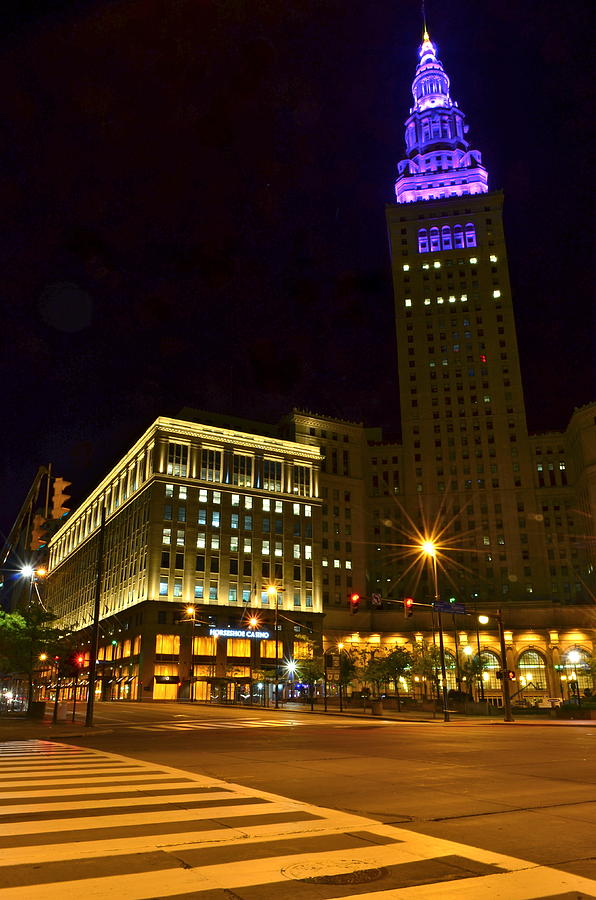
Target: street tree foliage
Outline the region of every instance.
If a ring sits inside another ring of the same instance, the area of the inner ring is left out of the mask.
[[[11,613],[0,610],[0,674],[7,675],[20,676],[28,681],[28,702],[30,706],[33,695],[33,687],[35,672],[41,668],[40,655],[46,654],[49,661],[54,664],[56,671],[62,676],[71,675],[76,671],[75,657],[80,639],[54,626],[55,616],[36,603],[27,609]]]
[[[423,686],[426,695],[426,683],[435,684],[438,696],[438,673],[440,666],[440,654],[439,649],[436,645],[424,641],[414,645],[412,652],[412,673],[424,679]]]
[[[387,680],[386,658],[371,656],[361,670],[361,677],[364,682],[372,686],[372,694],[374,698],[378,698],[381,691],[381,687]]]
[[[397,647],[387,655],[384,661],[386,671],[387,679],[393,682],[397,693],[399,686],[399,679],[403,677],[411,671],[413,663],[413,657],[411,652],[402,647]]]
[[[341,650],[339,656],[339,681],[343,687],[346,687],[354,681],[357,675],[357,663],[351,651]]]
[[[392,681],[394,685],[397,702],[397,710],[401,711],[401,702],[399,688],[399,680],[407,674],[411,674],[413,662],[413,654],[403,647],[397,647],[388,654],[384,661],[388,681]]]
[[[313,709],[315,690],[316,684],[324,679],[325,673],[324,659],[321,657],[312,657],[310,658],[302,658],[297,661],[297,665],[295,677],[308,685],[308,695],[311,706]]]
[[[29,610],[9,613],[0,610],[0,667],[3,673],[28,674],[32,669],[39,667],[39,655],[44,652],[49,654],[63,633],[52,625],[55,617],[38,606],[33,606]]]
[[[324,679],[325,675],[324,658],[316,657],[304,658],[297,660],[296,674],[296,678],[308,685],[314,685]]]
[[[465,680],[468,694],[471,698],[473,695],[473,686],[479,682],[482,677],[482,674],[486,666],[482,658],[475,654],[474,656],[466,657],[460,665],[460,669],[463,680]]]

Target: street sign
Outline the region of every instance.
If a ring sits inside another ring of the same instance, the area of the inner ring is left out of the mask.
[[[382,605],[382,599],[381,595],[377,593],[373,593],[371,596],[372,605],[376,607],[381,607]]]
[[[433,601],[433,607],[436,611],[462,615],[466,613],[466,608],[464,604],[460,603],[452,603],[445,601]]]

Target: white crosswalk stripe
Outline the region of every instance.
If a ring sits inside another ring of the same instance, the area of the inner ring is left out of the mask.
[[[362,721],[338,720],[334,721],[305,719],[274,719],[268,720],[256,718],[255,719],[201,720],[173,721],[139,725],[132,724],[125,727],[137,731],[188,731],[196,729],[214,730],[221,729],[268,728],[281,728],[323,724],[331,728],[354,727],[358,724],[362,725]],[[395,724],[390,721],[381,720],[372,722],[366,721],[366,728],[381,727]]]
[[[262,719],[232,719],[228,720],[218,720],[202,721],[192,720],[181,722],[170,722],[145,725],[129,725],[132,730],[155,731],[163,731],[167,730],[178,731],[201,729],[211,730],[222,729],[265,728],[282,728],[308,725],[313,723],[306,719],[295,719],[291,720],[281,719],[266,720]],[[350,722],[332,722],[329,727],[345,727]],[[377,725],[382,723],[373,723]]]
[[[360,816],[322,808],[188,772],[102,752],[44,741],[0,744],[0,900],[60,900],[77,892],[93,899],[114,896],[127,900],[190,895],[198,900],[230,896],[251,898],[278,896],[295,900],[339,900],[348,896],[363,900],[447,898],[501,898],[505,900],[529,900],[571,892],[578,897],[594,897],[595,881],[519,859],[385,825]]]

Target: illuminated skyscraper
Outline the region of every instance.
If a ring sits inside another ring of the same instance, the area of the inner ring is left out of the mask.
[[[461,550],[454,558],[467,568],[459,571],[463,592],[496,599],[527,599],[538,591],[542,597],[550,593],[545,564],[546,551],[544,529],[541,525],[526,420],[502,217],[503,192],[488,190],[488,177],[479,152],[470,146],[464,114],[450,95],[450,82],[437,55],[437,49],[425,30],[412,88],[414,104],[405,123],[406,158],[399,162],[395,204],[387,207],[395,299],[403,447],[403,502],[409,513],[422,522],[422,510],[429,521],[440,514],[443,523],[453,517],[451,534]],[[555,485],[565,486],[563,469],[557,469]]]

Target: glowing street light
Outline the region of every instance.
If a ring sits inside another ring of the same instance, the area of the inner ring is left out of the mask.
[[[190,617],[194,617],[196,610],[194,606],[190,605],[186,607],[186,614]]]
[[[21,568],[20,572],[23,577],[32,578],[35,572],[33,566],[26,564]]]
[[[484,625],[488,624],[491,617],[497,620],[499,635],[501,655],[501,684],[505,714],[504,718],[505,722],[513,722],[510,693],[510,684],[508,675],[507,658],[507,654],[503,621],[502,611],[500,608],[489,616],[485,614],[478,615],[478,622]]]
[[[269,585],[266,589],[267,596],[275,599],[275,612],[274,617],[275,639],[275,708],[279,709],[279,644],[278,621],[278,595],[279,589],[274,585]]]
[[[568,661],[575,665],[581,661],[582,657],[578,650],[575,649],[570,651],[567,655]]]
[[[436,605],[438,618],[439,644],[442,685],[443,709],[444,721],[448,722],[450,718],[448,706],[447,684],[442,619],[442,615],[440,607],[440,599],[438,587],[437,548],[436,543],[432,540],[426,539],[421,542],[420,549],[421,553],[430,561],[433,576],[434,592],[434,597]]]

